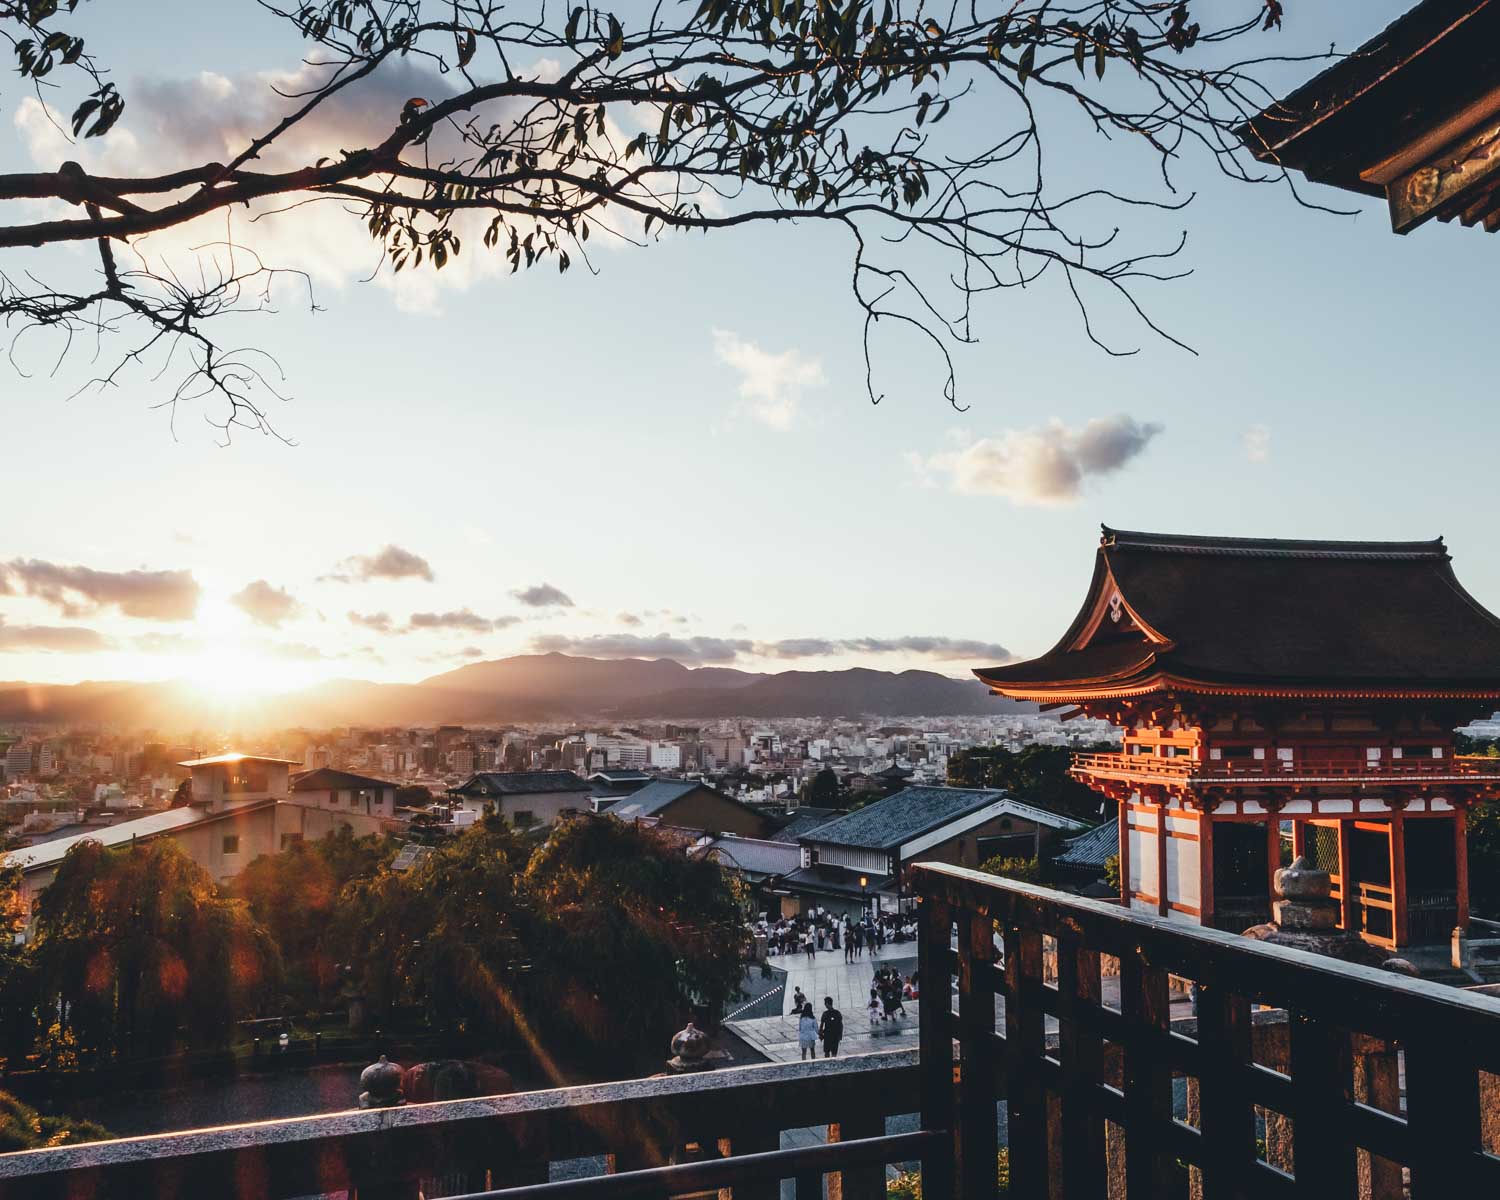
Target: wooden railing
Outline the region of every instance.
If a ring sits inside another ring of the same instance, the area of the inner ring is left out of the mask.
[[[1071,769],[1075,775],[1117,779],[1186,784],[1201,782],[1218,785],[1257,784],[1273,779],[1285,782],[1316,780],[1371,780],[1388,782],[1415,778],[1429,783],[1438,779],[1461,780],[1478,776],[1500,777],[1500,758],[1457,756],[1444,759],[1420,758],[1382,759],[1358,761],[1322,760],[1312,757],[1249,759],[1197,760],[1187,756],[1162,757],[1146,754],[1104,753],[1074,753]]]
[[[154,1199],[264,1200],[347,1192],[358,1200],[413,1200],[502,1189],[507,1198],[654,1197],[732,1187],[735,1199],[768,1200],[779,1195],[778,1179],[794,1179],[800,1200],[823,1195],[823,1176],[830,1173],[848,1200],[885,1200],[885,1163],[915,1161],[947,1146],[942,1129],[885,1135],[885,1117],[915,1111],[919,1078],[915,1050],[797,1063],[769,1064],[521,1094],[355,1111],[0,1155],[0,1196],[3,1200]],[[827,1126],[827,1144],[782,1150],[782,1130]],[[602,1157],[609,1174],[566,1169],[574,1178],[553,1178],[553,1165]]]
[[[1151,1198],[1177,1194],[1186,1170],[1206,1197],[1359,1195],[1362,1173],[1399,1197],[1402,1165],[1410,1169],[1412,1199],[1500,1195],[1500,1159],[1492,1155],[1500,1110],[1500,1000],[1130,911],[955,867],[919,864],[912,883],[922,900],[922,1084],[926,1124],[954,1128],[952,1191],[924,1191],[924,1197],[987,1200],[995,1196],[997,1075],[1003,1069],[1009,1136],[1010,1197],[1043,1200],[1051,1196]],[[1169,1020],[1169,974],[1195,983],[1197,1016],[1190,1032]],[[1044,939],[1056,945],[1060,975],[1056,988],[1043,985],[1039,969]],[[1108,957],[1119,963],[1119,1005],[1105,1003],[1100,967]],[[959,976],[959,1010],[947,1013],[931,999],[945,994],[950,969]],[[1187,1078],[1187,1120],[1174,1116],[1173,1080]],[[1286,1010],[1279,1026],[1261,1022],[1258,1004]],[[1399,1056],[1404,1057],[1406,1116],[1399,1115]],[[955,1038],[961,1066],[956,1098],[950,1086]],[[1045,1032],[1048,1019],[1058,1022],[1055,1053]],[[996,996],[1003,997],[1003,1029],[996,1029]]]
[[[613,1200],[729,1190],[734,1200],[771,1200],[789,1178],[799,1200],[822,1200],[824,1173],[838,1173],[828,1193],[849,1200],[884,1200],[886,1162],[920,1161],[923,1200],[993,1200],[997,1196],[998,1104],[1005,1103],[1011,1197],[1017,1200],[1149,1200],[1180,1195],[1191,1180],[1206,1199],[1272,1196],[1400,1198],[1409,1167],[1411,1200],[1500,1196],[1500,1129],[1500,1000],[1209,930],[954,867],[918,864],[911,881],[920,902],[920,1050],[739,1068],[496,1097],[360,1111],[0,1155],[0,1199],[143,1197],[273,1200],[335,1191],[378,1200],[480,1193],[510,1200]],[[1195,983],[1196,1018],[1172,1019],[1168,976]],[[826,1143],[782,1150],[782,1131],[827,1126]],[[559,1164],[604,1155],[611,1173],[575,1178]],[[884,1118],[916,1110],[917,1131],[887,1135]],[[1049,947],[1057,959],[1057,984],[1047,984],[1042,964]],[[1174,1107],[1174,1078],[1186,1078],[1186,1111]]]

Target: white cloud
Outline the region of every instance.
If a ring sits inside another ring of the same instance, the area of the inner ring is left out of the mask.
[[[1080,427],[1070,427],[1057,420],[1030,429],[1006,431],[995,438],[967,439],[963,447],[926,456],[906,456],[920,483],[931,485],[941,480],[955,493],[1000,496],[1022,505],[1065,505],[1078,500],[1088,479],[1117,472],[1144,451],[1165,426],[1123,415],[1091,419]]]
[[[714,329],[712,333],[715,354],[718,359],[740,373],[738,410],[772,430],[787,431],[797,422],[804,390],[824,386],[827,381],[820,359],[807,356],[794,348],[773,354],[729,331]]]
[[[1263,424],[1257,424],[1250,427],[1243,435],[1243,446],[1246,459],[1253,463],[1264,463],[1269,460],[1271,448],[1271,430]]]

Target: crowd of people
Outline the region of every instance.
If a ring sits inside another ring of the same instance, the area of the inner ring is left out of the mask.
[[[851,962],[866,955],[877,956],[887,944],[915,941],[917,932],[915,921],[909,914],[864,912],[852,915],[846,911],[835,915],[825,908],[813,907],[801,915],[772,921],[762,918],[754,927],[753,932],[766,938],[768,955],[805,954],[811,961],[819,951],[843,949],[845,962]]]

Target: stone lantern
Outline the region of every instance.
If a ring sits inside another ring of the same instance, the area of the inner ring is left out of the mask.
[[[403,1071],[401,1065],[390,1062],[383,1054],[377,1062],[365,1068],[360,1077],[360,1087],[359,1106],[363,1108],[394,1107],[405,1103],[402,1087]]]

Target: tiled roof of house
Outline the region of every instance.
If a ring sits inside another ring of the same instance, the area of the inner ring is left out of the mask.
[[[292,791],[352,790],[393,788],[399,786],[392,782],[329,768],[321,768],[293,775],[290,786]]]
[[[627,820],[656,815],[672,803],[701,788],[710,791],[714,790],[697,780],[673,780],[657,779],[624,798],[609,809],[612,814]]]
[[[802,842],[834,844],[872,849],[889,850],[988,805],[1005,796],[1003,791],[991,789],[967,789],[944,787],[908,787],[884,799],[822,825],[800,838]]]
[[[193,826],[236,817],[276,804],[275,800],[268,799],[212,812],[201,807],[189,806],[176,808],[105,827],[96,828],[70,837],[56,839],[13,851],[3,856],[4,865],[21,867],[26,873],[57,866],[73,846],[89,841],[95,841],[107,847],[118,847],[183,830]]]
[[[1102,869],[1106,860],[1119,852],[1118,819],[1113,819],[1099,825],[1085,833],[1066,842],[1063,849],[1054,857],[1054,862],[1062,865]]]
[[[454,791],[464,794],[491,795],[505,795],[592,791],[591,785],[571,770],[552,771],[482,772],[476,774]]]
[[[795,844],[804,836],[844,814],[842,810],[829,808],[802,806],[792,811],[796,814],[789,822],[770,835],[770,840]]]

